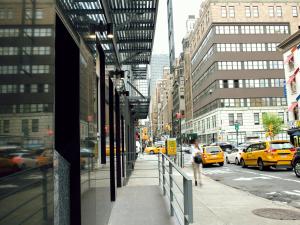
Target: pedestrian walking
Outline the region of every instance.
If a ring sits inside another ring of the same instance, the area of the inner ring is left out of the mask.
[[[201,187],[202,185],[202,179],[201,175],[202,171],[202,156],[203,150],[200,148],[197,140],[193,140],[191,144],[192,152],[191,158],[192,162],[194,177],[195,182],[195,186],[199,185],[198,184],[198,182]]]

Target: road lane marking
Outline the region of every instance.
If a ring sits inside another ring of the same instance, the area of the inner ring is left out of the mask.
[[[11,184],[7,184],[5,185],[0,185],[0,188],[15,188],[19,186],[17,185]]]
[[[251,178],[242,177],[234,179],[232,180],[239,181],[251,181],[255,179],[260,179],[267,180],[272,178],[268,177],[265,177],[261,176],[263,177],[249,177]]]
[[[270,193],[266,193],[266,195],[273,195],[277,193],[278,192],[268,192]]]
[[[287,194],[292,195],[300,196],[300,193],[297,193],[289,191],[282,191]]]
[[[300,180],[289,179],[280,177],[267,174],[263,174],[255,172],[249,171],[244,171],[242,172],[247,173],[257,175],[268,177],[281,180],[294,182],[299,183],[300,183]]]

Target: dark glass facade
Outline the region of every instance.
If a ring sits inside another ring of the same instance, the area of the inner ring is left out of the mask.
[[[54,58],[55,54],[54,43],[55,20],[54,1],[50,0],[44,1],[33,1],[29,0],[17,1],[2,0],[0,4],[0,107],[0,182],[1,189],[0,194],[0,224],[54,224],[54,185],[53,168],[54,130]]]

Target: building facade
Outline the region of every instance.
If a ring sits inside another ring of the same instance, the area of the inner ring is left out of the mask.
[[[299,74],[300,58],[299,54],[300,44],[300,31],[293,34],[281,43],[278,48],[283,51],[283,55],[285,74],[286,91],[285,92],[287,97],[289,122],[288,125],[288,133],[290,136],[290,141],[298,148],[300,144],[300,130],[299,109],[299,105],[298,101],[300,100],[300,95],[299,97],[300,89]]]
[[[173,135],[178,138],[182,132],[181,121],[181,119],[177,118],[177,114],[181,114],[183,118],[185,115],[185,109],[184,88],[184,54],[182,53],[179,58],[176,61],[174,72],[174,78],[172,86],[173,107],[172,114],[172,119]]]
[[[192,87],[191,66],[191,61],[190,44],[189,37],[194,28],[195,22],[196,21],[195,16],[190,15],[186,23],[186,28],[187,33],[185,37],[182,41],[183,52],[184,64],[183,62],[184,82],[184,88],[185,110],[185,117],[182,126],[183,133],[187,134],[191,134],[193,131],[193,110],[192,91]]]
[[[150,73],[150,96],[151,96],[155,93],[156,85],[157,80],[162,79],[163,73],[163,69],[164,67],[169,66],[169,56],[166,54],[153,54],[151,58]]]
[[[283,64],[281,53],[276,50],[276,46],[298,28],[299,1],[287,1],[283,3],[267,1],[252,1],[244,2],[213,0],[208,0],[201,3],[200,16],[190,37],[191,50],[192,54],[191,58],[193,111],[193,130],[199,134],[202,142],[207,143],[218,141],[243,142],[251,138],[261,139],[265,137],[262,125],[262,114],[268,112],[275,112],[287,122],[286,100],[283,89],[284,85]],[[235,123],[240,124],[239,135],[239,140],[236,139]],[[275,138],[286,138],[286,134],[282,133]]]

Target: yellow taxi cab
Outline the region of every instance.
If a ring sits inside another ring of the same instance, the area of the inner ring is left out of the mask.
[[[157,147],[159,153],[160,152],[164,154],[166,154],[166,148],[163,146],[159,147]]]
[[[289,141],[278,140],[276,141],[265,141],[251,144],[248,148],[244,150],[241,156],[241,164],[243,168],[250,166],[258,167],[260,171],[267,169],[271,167],[282,168],[287,168],[288,170],[292,170],[292,164],[291,164],[294,154],[296,150],[293,145],[289,143]]]
[[[220,147],[218,146],[207,146],[203,148],[202,159],[203,166],[211,164],[218,164],[221,166],[225,165],[224,164],[224,153]]]
[[[152,154],[158,154],[159,151],[157,147],[153,146],[149,146],[151,147],[146,147],[144,151],[145,153]]]

